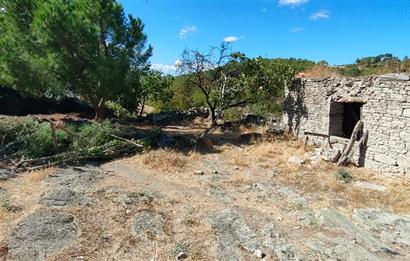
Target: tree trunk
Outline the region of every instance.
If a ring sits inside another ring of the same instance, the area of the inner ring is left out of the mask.
[[[105,102],[104,98],[101,98],[98,104],[93,105],[93,108],[95,112],[95,116],[94,119],[98,121],[104,118],[106,113]]]
[[[210,106],[211,121],[211,127],[216,126],[217,120],[216,109],[211,107]]]
[[[143,99],[141,104],[141,108],[139,113],[139,117],[142,117],[145,107],[145,99]]]

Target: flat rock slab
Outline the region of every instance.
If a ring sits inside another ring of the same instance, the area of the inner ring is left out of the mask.
[[[48,191],[42,195],[42,196],[40,200],[40,204],[44,204],[44,205],[52,207],[52,206],[57,207],[69,206],[84,205],[91,205],[93,201],[92,199],[87,196],[83,194],[78,193],[70,189],[66,188],[62,188],[58,189],[55,189]]]
[[[54,185],[60,185],[78,192],[85,192],[90,191],[94,184],[103,178],[103,176],[100,172],[95,169],[91,168],[69,168],[65,169],[59,169],[57,173],[48,176],[48,182]]]
[[[18,224],[10,239],[9,248],[9,253],[11,257],[17,260],[28,260],[32,261],[43,260],[49,256],[73,242],[77,237],[77,228],[74,221],[74,217],[63,212],[53,211],[42,211],[31,215]]]
[[[377,184],[369,182],[363,181],[357,181],[354,183],[354,187],[364,189],[372,190],[382,192],[387,192],[388,188],[382,185]]]
[[[304,160],[297,156],[293,156],[288,159],[288,163],[297,165],[301,165],[305,163],[305,160]]]
[[[382,240],[389,243],[400,244],[406,246],[410,246],[410,215],[401,215],[390,213],[380,209],[375,209],[369,208],[367,209],[355,209],[352,216],[353,220],[369,232],[373,232],[379,234],[381,239]]]
[[[272,223],[266,226],[262,231],[264,239],[264,246],[269,249],[273,252],[273,256],[276,256],[277,259],[281,261],[291,261],[304,260],[298,250],[297,250],[290,244],[289,244],[276,225]]]
[[[0,180],[7,180],[15,176],[15,174],[9,171],[5,170],[0,170]]]
[[[238,212],[232,209],[226,209],[222,211],[212,213],[209,218],[209,222],[216,233],[218,238],[218,260],[243,260],[247,256],[251,254],[259,248],[256,236],[241,218]]]
[[[141,210],[135,217],[133,223],[133,227],[134,233],[138,236],[146,236],[150,237],[159,236],[164,234],[164,220],[160,214],[147,210]]]
[[[315,214],[319,224],[327,226],[331,228],[335,228],[340,229],[348,235],[349,237],[354,238],[361,244],[371,251],[391,254],[396,254],[396,252],[389,247],[373,237],[370,233],[362,230],[347,218],[343,215],[334,209],[325,208],[320,210]]]
[[[381,260],[371,252],[355,243],[351,240],[342,238],[335,238],[327,237],[321,234],[321,239],[311,239],[307,241],[306,245],[312,250],[320,257],[319,260],[344,260],[348,261],[367,260],[371,261]]]
[[[302,196],[295,192],[291,189],[287,187],[280,184],[274,183],[267,183],[257,182],[250,185],[248,185],[247,188],[263,194],[268,198],[275,199],[273,200],[277,201],[278,197],[284,200],[287,202],[294,204],[300,204],[304,205],[308,204],[308,201]]]

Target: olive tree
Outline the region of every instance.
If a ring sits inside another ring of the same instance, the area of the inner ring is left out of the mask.
[[[205,52],[201,52],[197,50],[185,49],[180,59],[179,68],[180,73],[184,74],[187,78],[185,83],[192,88],[198,88],[203,94],[206,105],[210,111],[211,119],[211,127],[216,125],[217,121],[222,118],[225,111],[229,108],[250,106],[259,103],[266,104],[273,103],[283,94],[286,83],[290,83],[295,72],[291,67],[282,63],[276,62],[259,57],[255,58],[247,58],[243,53],[231,53],[229,43],[224,42],[218,47],[214,47]]]

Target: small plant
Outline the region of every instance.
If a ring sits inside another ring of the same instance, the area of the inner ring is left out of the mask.
[[[178,257],[176,256],[184,254],[182,255],[188,256],[189,254],[189,249],[190,245],[186,242],[177,242],[171,252],[171,255],[174,257]]]
[[[0,197],[0,209],[4,209],[3,210],[8,212],[12,210],[12,205],[11,205],[9,197],[5,196],[4,197]]]
[[[336,178],[339,180],[344,182],[345,183],[350,183],[353,178],[349,171],[346,169],[339,169],[337,173],[336,174]]]

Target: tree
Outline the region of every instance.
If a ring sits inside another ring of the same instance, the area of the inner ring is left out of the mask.
[[[132,70],[128,75],[126,83],[127,85],[127,89],[119,98],[120,103],[124,105],[125,108],[131,111],[139,110],[138,112],[139,116],[142,116],[145,106],[148,101],[159,104],[162,106],[164,106],[169,102],[172,97],[172,93],[170,87],[173,81],[173,77],[168,75],[164,75],[160,72],[154,70],[142,71],[136,70]]]
[[[91,104],[95,111],[97,119],[103,118],[105,110],[104,103],[108,100],[114,100],[127,88],[126,79],[129,72],[133,70],[141,70],[147,66],[147,61],[152,52],[152,47],[145,48],[147,36],[143,33],[144,26],[141,20],[130,15],[126,17],[122,7],[116,0],[75,0],[67,1],[51,0],[47,1],[33,0],[3,0],[5,4],[5,18],[1,29],[7,36],[7,40],[1,41],[1,48],[11,53],[5,60],[5,65],[15,87],[28,90],[35,94],[40,87],[50,93],[61,92],[70,92],[78,95]],[[26,67],[23,73],[15,68],[23,65]],[[30,77],[29,81],[25,79],[26,75]]]
[[[216,125],[217,121],[223,117],[224,112],[228,109],[236,107],[243,107],[255,104],[259,102],[271,102],[279,97],[284,91],[284,86],[290,82],[295,72],[291,67],[278,62],[269,61],[260,57],[251,59],[240,53],[230,53],[230,49],[229,44],[224,42],[220,47],[214,47],[206,52],[186,49],[182,54],[179,66],[179,71],[187,76],[186,84],[192,88],[198,88],[203,94],[206,105],[210,111],[211,119],[211,128]]]
[[[225,99],[227,78],[223,71],[223,66],[229,57],[229,43],[223,42],[220,47],[212,47],[209,51],[201,53],[197,50],[193,50],[185,49],[182,54],[180,63],[178,65],[179,71],[183,74],[187,74],[188,76],[186,83],[189,87],[198,88],[204,96],[206,104],[210,111],[212,125],[216,125],[215,124],[220,115],[217,115],[217,107],[221,105],[222,101]]]

